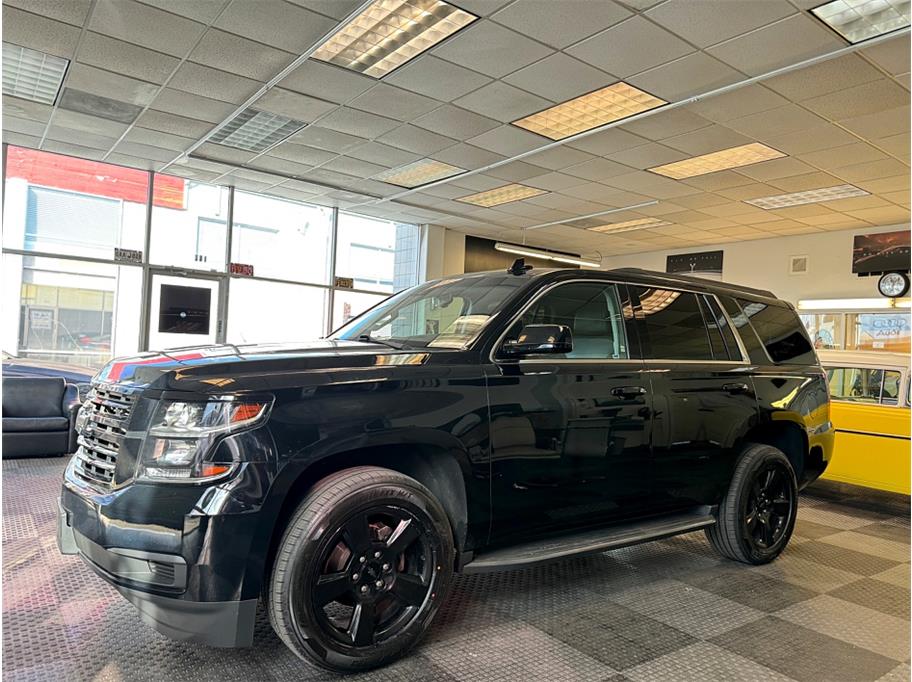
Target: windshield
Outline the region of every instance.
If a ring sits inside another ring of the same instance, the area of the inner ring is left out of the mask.
[[[329,337],[335,339],[373,341],[404,348],[463,348],[477,337],[482,328],[516,290],[529,282],[528,278],[507,274],[488,274],[461,276],[429,282],[394,295],[339,329]]]

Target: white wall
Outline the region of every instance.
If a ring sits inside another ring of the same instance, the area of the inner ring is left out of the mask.
[[[854,235],[909,229],[909,224],[873,228],[784,237],[722,244],[717,246],[708,245],[682,250],[667,250],[626,255],[602,259],[602,269],[634,267],[665,272],[666,255],[717,250],[723,250],[723,281],[770,290],[780,298],[796,304],[799,299],[816,298],[877,297],[877,277],[859,277],[850,273]],[[789,275],[790,256],[805,255],[809,258],[807,275]]]
[[[436,225],[422,225],[422,248],[420,273],[421,281],[431,280],[454,274],[460,274],[464,272],[465,253],[465,234]]]

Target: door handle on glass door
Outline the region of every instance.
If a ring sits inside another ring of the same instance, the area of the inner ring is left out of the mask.
[[[631,399],[647,393],[646,387],[638,386],[622,386],[611,389],[610,393],[615,396],[627,399]]]

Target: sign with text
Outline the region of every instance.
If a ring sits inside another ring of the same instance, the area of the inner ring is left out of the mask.
[[[114,261],[126,263],[141,264],[143,259],[142,251],[116,247],[114,250]]]
[[[723,258],[723,250],[714,251],[668,255],[666,259],[666,273],[697,274],[722,274]]]
[[[250,264],[234,263],[229,263],[229,272],[231,275],[253,277],[254,275],[254,266]]]
[[[334,278],[334,285],[336,288],[353,289],[354,287],[354,283],[353,278],[347,277],[338,277],[338,276]]]

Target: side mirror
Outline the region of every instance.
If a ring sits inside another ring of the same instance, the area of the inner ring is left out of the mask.
[[[503,354],[512,357],[534,354],[562,354],[571,352],[573,347],[571,330],[568,326],[553,324],[535,324],[524,326],[516,340],[509,340],[504,343],[502,350]]]

